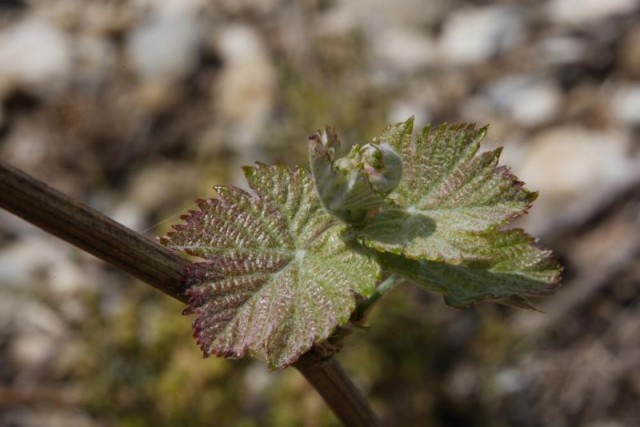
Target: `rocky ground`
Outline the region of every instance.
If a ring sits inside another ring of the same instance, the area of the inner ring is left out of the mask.
[[[371,330],[350,340],[340,357],[389,425],[633,427],[640,423],[640,70],[640,2],[636,0],[455,1],[383,0],[112,0],[0,1],[0,158],[149,236],[162,235],[195,198],[211,196],[214,183],[241,183],[239,166],[254,161],[304,163],[307,136],[324,124],[333,124],[346,141],[363,141],[376,135],[384,126],[414,115],[418,124],[464,121],[490,124],[486,147],[505,146],[502,160],[540,196],[531,213],[517,222],[556,251],[566,267],[564,285],[555,296],[537,302],[543,313],[525,312],[485,303],[462,313],[445,307],[440,298],[407,286],[394,291],[371,318]],[[329,426],[337,423],[297,372],[268,373],[260,361],[202,360],[190,336],[189,318],[179,316],[180,305],[85,254],[37,230],[5,212],[0,212],[0,426],[214,425],[219,426]]]

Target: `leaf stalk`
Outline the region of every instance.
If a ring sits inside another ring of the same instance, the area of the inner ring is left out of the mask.
[[[359,324],[365,321],[367,315],[374,304],[384,295],[406,279],[398,274],[391,274],[377,286],[372,295],[358,305],[351,319],[353,323]]]

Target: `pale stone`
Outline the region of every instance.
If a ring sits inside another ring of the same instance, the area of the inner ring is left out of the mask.
[[[426,2],[422,0],[339,0],[320,15],[315,27],[319,33],[332,35],[339,34],[346,34],[356,31],[362,31],[369,37],[373,37],[378,32],[387,28],[400,27],[411,29],[415,29],[434,24],[441,20],[443,15],[450,6],[445,0],[430,0]]]
[[[18,362],[25,370],[40,367],[54,357],[58,348],[63,342],[68,332],[65,322],[57,313],[45,305],[31,300],[17,300],[15,306],[9,309],[16,338],[10,341],[9,352],[11,358]]]
[[[530,142],[531,146],[523,164],[519,169],[520,176],[533,187],[543,189],[547,194],[560,197],[578,197],[604,189],[612,185],[628,182],[631,177],[640,174],[640,169],[636,169],[637,163],[626,153],[627,145],[626,139],[622,134],[597,132],[575,127],[560,127],[542,132]]]
[[[218,50],[222,57],[224,64],[222,71],[214,87],[214,108],[229,129],[229,143],[240,151],[245,151],[257,143],[258,138],[269,118],[275,101],[275,94],[277,82],[275,70],[262,39],[256,31],[247,26],[236,25],[225,28],[220,34],[216,41]]]
[[[386,68],[397,71],[411,73],[419,70],[436,62],[438,58],[438,53],[435,41],[425,33],[413,30],[400,28],[392,28],[376,34],[372,43],[372,51],[373,59],[375,64],[380,64]]]
[[[574,221],[586,215],[611,195],[640,179],[640,157],[630,155],[628,139],[626,135],[615,131],[603,132],[592,131],[581,128],[568,126],[555,128],[541,132],[530,141],[519,163],[511,164],[517,176],[524,181],[529,189],[540,191],[540,195],[529,215],[522,218],[523,226],[534,234],[542,234],[550,227],[557,226],[569,221]]]
[[[136,28],[127,40],[127,53],[135,71],[143,79],[156,79],[172,81],[186,77],[196,66],[198,59],[198,54],[202,41],[202,31],[199,23],[195,17],[187,13],[177,13],[175,14],[155,14],[140,26]]]
[[[502,6],[493,6],[489,7],[460,9],[451,14],[444,23],[444,27],[439,43],[441,57],[453,64],[460,65],[472,64],[484,61],[497,54],[507,51],[520,43],[524,38],[526,31],[524,15],[518,8]]]
[[[551,36],[541,38],[536,47],[537,59],[541,64],[550,65],[563,65],[576,63],[584,59],[588,52],[588,43],[582,38],[575,36],[561,35],[563,36]]]
[[[210,0],[182,0],[178,1],[174,0],[130,0],[130,7],[144,11],[150,10],[154,13],[158,13],[172,15],[184,13],[191,13],[189,14],[197,13],[208,5],[212,5]]]
[[[640,126],[640,84],[628,84],[618,88],[615,92],[610,102],[611,109],[613,117],[623,124],[636,126]]]
[[[478,95],[465,102],[463,109],[464,116],[473,121],[489,121],[492,125],[507,113],[506,117],[520,126],[529,127],[539,126],[548,123],[558,114],[563,101],[562,93],[552,81],[542,80],[534,75],[515,75],[511,76],[505,76],[491,83]]]
[[[74,249],[69,245],[61,246],[60,241],[51,236],[43,235],[33,235],[24,237],[4,247],[0,254],[0,285],[25,288],[47,286],[57,292],[73,293],[78,289],[86,288],[92,282],[86,280],[86,273],[77,265],[72,262],[70,254]]]
[[[638,0],[550,0],[547,5],[547,14],[550,20],[560,23],[574,25],[579,25],[590,24],[615,15],[621,15],[632,12],[639,4]]]
[[[63,88],[68,81],[71,72],[72,62],[69,36],[47,20],[33,17],[24,19],[7,28],[0,33],[0,96],[16,87],[21,87],[39,94],[45,94]]]
[[[510,112],[515,121],[524,126],[538,126],[547,123],[553,119],[558,113],[562,104],[563,97],[556,86],[549,82],[541,82],[524,88],[514,94],[510,104]]]

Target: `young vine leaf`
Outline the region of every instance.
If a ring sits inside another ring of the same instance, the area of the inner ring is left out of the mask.
[[[306,170],[275,166],[259,165],[243,169],[253,194],[231,186],[217,186],[218,199],[198,200],[198,209],[182,217],[184,221],[160,241],[169,247],[203,259],[192,264],[185,275],[189,305],[184,313],[197,315],[194,325],[194,334],[204,354],[239,358],[246,353],[264,351],[270,368],[282,368],[292,363],[315,343],[328,338],[337,327],[346,323],[356,306],[356,296],[368,297],[373,291],[381,269],[376,262],[362,254],[341,236],[346,227],[335,220],[321,207],[311,178]]]
[[[369,216],[369,220],[355,230],[363,244],[379,252],[378,259],[385,269],[402,275],[431,290],[443,293],[448,304],[457,307],[464,307],[476,302],[488,299],[502,300],[519,306],[531,307],[525,296],[546,294],[558,284],[561,270],[549,251],[537,248],[535,240],[520,230],[499,230],[509,220],[526,212],[538,194],[523,189],[523,184],[505,166],[496,166],[501,149],[478,154],[480,143],[487,129],[468,125],[441,126],[435,130],[427,127],[417,137],[413,137],[413,118],[389,128],[376,142],[388,144],[401,155],[403,163],[403,176],[397,188],[389,195],[387,204]]]
[[[184,279],[190,303],[184,313],[197,315],[193,332],[205,355],[235,357],[264,350],[270,368],[281,368],[294,362],[313,345],[329,338],[336,328],[348,322],[352,313],[377,299],[376,283],[383,271],[404,277],[430,290],[444,294],[446,304],[461,308],[483,300],[497,300],[521,307],[532,308],[526,297],[549,293],[558,284],[561,270],[549,251],[538,247],[534,239],[519,229],[501,230],[509,220],[526,212],[536,197],[505,166],[497,166],[500,149],[479,154],[480,142],[487,130],[470,125],[442,126],[436,129],[426,128],[417,137],[413,137],[413,118],[388,128],[381,137],[367,144],[354,146],[346,156],[340,157],[340,140],[330,126],[309,138],[310,174],[303,169],[261,165],[243,169],[252,193],[229,186],[217,186],[218,199],[198,200],[198,209],[187,214],[161,242],[173,249],[203,259],[190,265]]]
[[[387,129],[380,139],[396,149],[403,159],[404,173],[400,184],[390,196],[392,203],[388,208],[382,210],[364,226],[360,234],[365,244],[377,250],[399,254],[412,259],[423,259],[457,264],[466,260],[486,257],[476,252],[475,243],[477,233],[503,225],[509,220],[526,212],[537,195],[524,189],[522,183],[505,167],[496,167],[501,149],[477,155],[486,128],[477,129],[472,125],[441,126],[435,131],[428,127],[414,139],[412,135],[413,119]]]

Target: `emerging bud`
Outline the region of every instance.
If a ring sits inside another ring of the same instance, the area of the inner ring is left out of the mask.
[[[347,156],[337,158],[340,147],[340,142],[333,128],[328,127],[309,138],[310,165],[313,177],[320,200],[327,211],[343,221],[352,224],[363,221],[370,210],[378,208],[384,204],[385,196],[396,188],[402,176],[402,160],[389,144],[373,142],[363,146],[355,145]]]
[[[401,157],[393,149],[389,144],[385,143],[376,144],[372,143],[363,146],[362,153],[364,172],[367,176],[372,187],[375,191],[386,195],[393,191],[399,184],[402,178],[403,166]]]

